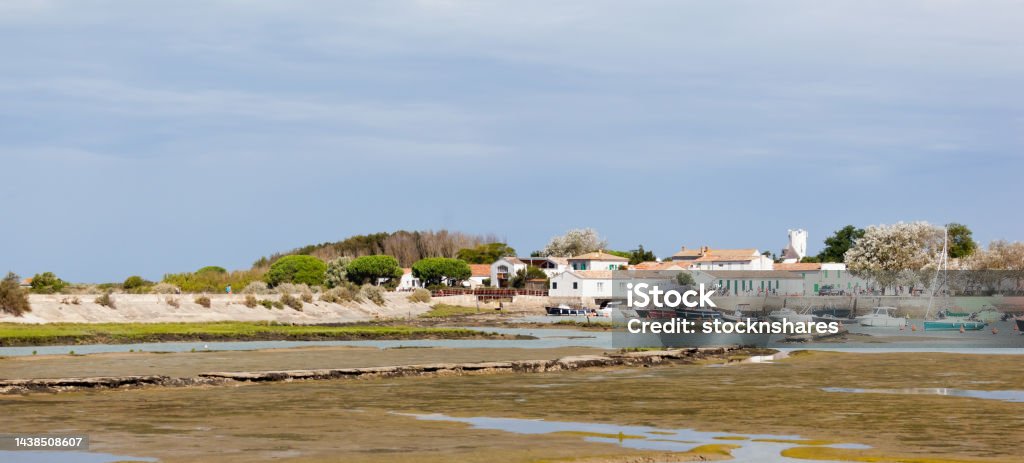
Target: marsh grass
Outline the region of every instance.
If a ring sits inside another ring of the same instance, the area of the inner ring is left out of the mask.
[[[33,325],[10,323],[0,323],[0,346],[75,344],[112,344],[190,340],[216,341],[221,340],[327,340],[446,338],[465,338],[479,336],[479,332],[466,329],[363,325],[336,326],[282,325],[248,322],[214,322],[210,323],[115,323],[85,324],[63,323]]]
[[[478,309],[472,307],[444,304],[435,304],[431,309],[431,310],[420,315],[423,318],[442,318],[462,316],[471,315],[479,313]]]

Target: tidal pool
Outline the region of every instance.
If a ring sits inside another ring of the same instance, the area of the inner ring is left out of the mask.
[[[686,452],[701,446],[726,444],[738,447],[731,450],[734,462],[794,463],[804,461],[782,456],[781,451],[800,446],[816,446],[849,449],[867,449],[871,446],[852,443],[839,443],[807,440],[795,435],[739,434],[708,432],[689,429],[665,429],[641,426],[621,426],[612,424],[552,421],[537,419],[524,419],[485,417],[455,417],[442,414],[409,415],[421,420],[457,422],[466,423],[477,429],[497,430],[521,434],[543,434],[562,433],[579,435],[584,441],[616,444],[630,449],[675,452]]]
[[[850,393],[887,394],[930,395],[948,396],[995,400],[1010,402],[1024,402],[1024,391],[1018,390],[997,390],[993,391],[975,390],[969,390],[945,388],[917,388],[883,389],[844,388],[838,387],[827,387],[821,389],[827,392]]]

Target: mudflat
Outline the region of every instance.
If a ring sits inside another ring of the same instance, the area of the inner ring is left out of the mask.
[[[615,368],[553,373],[373,379],[354,381],[304,381],[219,387],[150,389],[39,394],[0,397],[0,428],[20,432],[88,432],[94,451],[158,458],[168,462],[205,461],[278,461],[301,462],[340,461],[529,461],[571,459],[586,461],[636,461],[653,456],[611,443],[590,442],[576,433],[523,434],[473,428],[463,423],[424,421],[399,413],[538,419],[750,434],[797,435],[807,440],[788,454],[805,458],[860,461],[948,462],[953,461],[1019,462],[1020,443],[1024,436],[1024,403],[935,395],[863,394],[827,392],[822,388],[954,388],[980,390],[1023,390],[1019,356],[909,353],[865,354],[815,352],[798,354],[772,364],[732,364],[716,368],[700,365],[678,365],[648,368]],[[816,441],[864,444],[870,449],[831,449],[815,446]],[[417,350],[416,355],[443,354],[442,350]],[[722,457],[711,450],[704,457]]]

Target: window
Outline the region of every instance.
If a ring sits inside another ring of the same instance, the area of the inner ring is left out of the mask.
[[[597,291],[603,291],[604,287],[604,283],[602,282],[597,282]]]
[[[578,289],[578,282],[573,282],[572,287],[574,290]]]
[[[555,281],[551,282],[551,289],[556,290],[557,288],[557,282],[553,282]]]

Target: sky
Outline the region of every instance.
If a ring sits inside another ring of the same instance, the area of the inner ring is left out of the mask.
[[[561,1],[174,1],[0,1],[0,100],[0,269],[27,276],[47,270],[77,282],[119,281],[135,273],[151,279],[208,265],[247,269],[260,255],[377,231],[442,229],[498,234],[523,254],[542,247],[550,237],[575,227],[595,227],[616,250],[643,245],[663,257],[685,246],[752,247],[779,252],[791,227],[808,229],[810,253],[817,253],[825,237],[848,223],[860,226],[918,220],[966,223],[980,242],[1024,239],[1024,178],[1024,2],[999,0]]]

